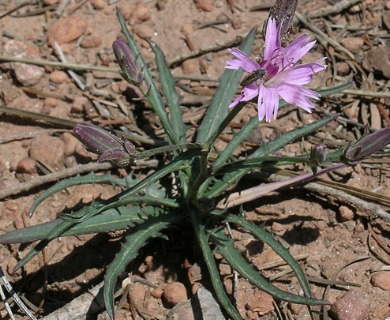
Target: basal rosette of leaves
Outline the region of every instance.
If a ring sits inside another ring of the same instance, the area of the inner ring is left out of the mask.
[[[155,43],[149,42],[156,56],[162,96],[133,39],[126,28],[125,20],[117,13],[129,50],[120,43],[116,44],[122,64],[133,73],[125,76],[128,81],[139,85],[145,100],[159,117],[168,139],[168,146],[137,153],[132,145],[118,138],[113,138],[100,148],[102,159],[126,165],[131,162],[161,153],[171,153],[169,161],[142,180],[127,178],[120,179],[110,175],[98,176],[90,174],[64,180],[45,191],[37,198],[31,209],[31,215],[43,200],[71,186],[85,184],[111,184],[121,187],[122,191],[106,201],[95,201],[76,212],[65,214],[51,222],[14,231],[0,236],[0,243],[18,243],[41,240],[14,268],[19,269],[42,250],[50,241],[58,237],[118,230],[127,230],[122,247],[108,268],[105,276],[104,297],[109,317],[114,318],[114,289],[118,277],[138,254],[139,250],[152,238],[165,236],[168,229],[180,231],[183,227],[193,232],[193,237],[201,251],[211,279],[215,296],[229,317],[233,319],[242,319],[222,284],[214,254],[218,252],[240,275],[259,288],[280,299],[294,303],[312,305],[328,304],[312,296],[310,287],[301,268],[286,248],[281,245],[272,235],[260,226],[218,205],[220,201],[228,199],[232,187],[249,172],[261,169],[264,164],[275,167],[293,163],[304,163],[313,168],[313,175],[322,173],[323,169],[317,170],[323,163],[340,165],[344,159],[348,158],[348,163],[352,163],[357,152],[361,155],[365,145],[354,145],[353,151],[343,150],[326,153],[324,147],[317,147],[313,152],[293,157],[272,156],[275,152],[292,142],[307,135],[334,120],[337,115],[326,118],[283,134],[274,140],[255,149],[244,159],[234,159],[234,151],[251,133],[258,126],[259,120],[257,116],[252,118],[232,139],[224,150],[216,152],[214,145],[218,137],[247,102],[239,102],[229,111],[228,106],[234,99],[242,77],[242,70],[225,70],[213,100],[196,132],[196,142],[186,142],[187,127],[183,122],[179,99],[175,89],[175,81],[166,63],[163,53]],[[231,227],[250,233],[257,239],[269,245],[294,271],[305,296],[281,290],[263,277],[238,251],[224,229],[225,223],[230,223]],[[249,56],[255,37],[255,30],[251,30],[242,42],[239,50]],[[320,92],[322,96],[340,91],[347,86],[342,86]],[[159,181],[164,178],[172,182],[171,188],[163,188]],[[128,64],[125,59],[129,55],[135,58],[134,63]],[[101,131],[102,138],[111,136]],[[290,184],[286,182],[275,189]],[[88,131],[97,129],[89,126]]]

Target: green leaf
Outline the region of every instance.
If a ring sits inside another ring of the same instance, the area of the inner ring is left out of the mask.
[[[178,138],[178,142],[182,144],[186,142],[186,129],[182,117],[182,112],[180,108],[180,104],[179,97],[176,91],[175,86],[175,80],[170,71],[165,58],[164,54],[157,44],[150,40],[148,40],[149,44],[154,52],[156,56],[156,63],[159,71],[159,75],[161,87],[163,93],[166,98],[167,105],[170,111],[170,115],[171,117],[170,122],[176,137]]]
[[[85,234],[98,233],[131,228],[147,219],[147,217],[157,215],[166,211],[162,209],[151,206],[121,207],[104,211],[100,214],[83,221],[72,226],[60,236],[69,236]],[[46,223],[44,223],[16,230],[0,235],[0,243],[5,244],[30,242],[47,238],[50,233],[64,221],[60,218],[57,219]]]
[[[198,240],[200,247],[202,251],[203,257],[209,272],[211,281],[219,302],[233,320],[240,320],[241,317],[227,296],[220,278],[219,272],[213,256],[212,250],[210,249],[208,241],[208,236],[205,234],[204,227],[200,225],[200,221],[195,221],[193,224],[195,230],[195,234]],[[197,213],[192,213],[195,215]]]
[[[209,238],[218,246],[218,251],[235,270],[244,278],[262,290],[279,299],[293,303],[311,305],[322,305],[329,304],[328,302],[311,298],[309,294],[307,298],[284,291],[274,286],[248,263],[242,256],[240,252],[235,248],[232,240],[226,237],[222,231],[219,232],[213,235]]]
[[[259,226],[241,217],[233,215],[229,215],[226,220],[230,222],[238,224],[243,228],[251,233],[260,240],[267,244],[288,263],[293,270],[297,276],[297,278],[301,285],[304,292],[307,297],[311,297],[311,293],[310,289],[309,284],[299,264],[293,257],[287,249],[283,246],[274,238],[272,234],[268,232]]]
[[[205,143],[218,128],[221,122],[228,114],[228,107],[236,94],[236,90],[239,84],[242,74],[242,70],[234,70],[226,69],[221,79],[220,84],[215,94],[211,104],[200,126],[197,131],[197,143]],[[239,48],[245,53],[249,54],[252,48],[256,32],[256,28],[251,30],[243,41]]]
[[[114,318],[114,291],[117,278],[125,269],[128,264],[137,256],[140,249],[144,246],[150,238],[161,236],[160,231],[168,227],[177,220],[177,216],[169,215],[159,215],[161,216],[151,218],[137,227],[131,234],[126,237],[126,243],[123,244],[121,250],[116,255],[113,261],[108,268],[104,280],[105,284],[104,289],[104,299],[109,317],[112,319]]]
[[[334,115],[302,127],[291,131],[261,146],[252,154],[247,158],[259,158],[264,157],[278,150],[286,145],[291,142],[314,131],[330,122],[334,120],[338,115]],[[243,169],[236,172],[226,174],[223,179],[218,181],[207,191],[200,197],[212,198],[217,196],[233,185],[246,174],[251,170],[249,169]],[[208,184],[209,180],[204,183]],[[202,186],[200,189],[203,190]]]
[[[161,121],[163,127],[168,136],[169,140],[171,144],[179,144],[179,140],[174,131],[169,120],[166,112],[165,107],[158,90],[154,82],[149,69],[147,65],[143,59],[137,46],[134,40],[128,30],[127,31],[126,22],[121,14],[119,10],[117,10],[117,15],[123,32],[125,36],[131,51],[133,55],[137,58],[140,65],[143,70],[143,74],[146,85],[147,83],[148,90],[145,97],[147,98],[151,106],[156,113],[159,117]]]
[[[123,188],[127,188],[135,184],[139,181],[131,178],[131,175],[123,179],[119,179],[114,177],[110,174],[106,174],[102,176],[96,176],[94,172],[92,172],[83,176],[78,175],[61,181],[57,183],[53,186],[46,190],[41,194],[38,197],[34,202],[30,209],[30,217],[34,213],[37,207],[46,199],[54,194],[66,189],[72,186],[88,184],[110,184],[114,186],[118,186]]]

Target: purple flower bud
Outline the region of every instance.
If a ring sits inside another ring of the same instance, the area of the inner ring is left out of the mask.
[[[74,126],[73,131],[77,138],[93,152],[101,156],[98,159],[99,162],[109,161],[118,166],[126,166],[136,157],[137,153],[133,144],[123,138],[119,138],[113,134],[95,125],[86,123],[81,123]]]
[[[370,155],[383,149],[386,145],[390,143],[390,126],[368,135],[365,135],[354,143],[350,144],[345,150],[342,158],[343,162],[350,164],[356,163],[362,160]]]
[[[272,18],[276,20],[278,29],[279,29],[280,33],[282,39],[286,37],[288,34],[292,24],[295,12],[297,6],[298,0],[276,0],[274,6],[270,8],[269,18]],[[266,22],[263,29],[264,32],[266,28]]]
[[[121,73],[124,79],[128,82],[134,85],[139,85],[142,83],[143,79],[142,69],[139,64],[137,60],[133,55],[128,45],[125,41],[121,40],[115,40],[112,46],[115,55],[118,63],[122,71]]]

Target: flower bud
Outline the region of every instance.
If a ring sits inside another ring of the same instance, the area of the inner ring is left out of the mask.
[[[362,138],[351,144],[345,149],[342,157],[342,161],[349,164],[353,164],[358,162],[369,156],[374,153],[379,151],[385,147],[386,145],[390,143],[390,126],[368,135],[364,135]]]
[[[88,148],[93,152],[98,154],[100,156],[97,162],[109,161],[116,165],[121,167],[126,166],[133,161],[137,154],[136,150],[133,144],[127,140],[118,137],[102,128],[99,127],[92,124],[85,123],[81,123],[74,126],[73,131],[77,138]]]
[[[316,174],[318,166],[320,166],[325,162],[326,158],[327,150],[325,145],[319,144],[315,144],[311,149],[309,159],[309,164],[314,174]]]
[[[277,26],[280,31],[280,35],[282,40],[287,36],[291,27],[293,20],[298,1],[299,0],[276,0],[274,6],[271,7],[269,14],[269,18],[274,18],[277,22]],[[266,29],[266,22],[262,30]]]
[[[139,64],[137,60],[133,55],[128,45],[125,41],[121,40],[115,40],[112,46],[115,55],[118,63],[121,69],[121,74],[126,81],[134,85],[139,85],[142,83],[143,79],[142,69]]]

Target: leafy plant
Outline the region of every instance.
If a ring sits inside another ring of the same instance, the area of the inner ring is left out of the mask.
[[[139,250],[152,238],[163,237],[167,228],[190,227],[201,251],[212,281],[216,296],[231,319],[242,319],[223,287],[214,255],[215,250],[243,277],[259,288],[280,299],[295,303],[311,305],[328,304],[312,297],[309,284],[301,268],[288,251],[271,234],[261,227],[219,204],[223,200],[228,200],[234,186],[246,175],[254,170],[261,170],[262,166],[273,167],[294,163],[303,163],[313,168],[313,177],[325,171],[317,169],[325,164],[345,162],[353,163],[384,146],[389,142],[389,130],[380,132],[380,145],[375,145],[375,137],[366,137],[346,149],[327,153],[325,146],[316,146],[310,153],[292,157],[274,156],[275,152],[292,142],[307,135],[334,120],[338,115],[331,116],[288,132],[273,140],[256,148],[246,158],[236,159],[233,153],[258,125],[259,117],[253,117],[232,139],[224,150],[217,152],[214,147],[216,140],[247,102],[241,99],[229,113],[227,106],[233,101],[242,76],[241,68],[227,69],[221,78],[220,84],[203,120],[196,132],[196,143],[186,142],[186,127],[183,122],[174,79],[168,67],[163,53],[155,43],[148,41],[156,56],[162,93],[165,98],[165,103],[133,39],[126,28],[125,22],[118,11],[118,18],[127,42],[119,40],[114,43],[114,50],[124,78],[141,89],[146,100],[159,117],[170,144],[166,146],[142,152],[137,151],[130,142],[115,136],[103,129],[89,124],[80,124],[75,127],[75,134],[88,146],[100,155],[99,161],[110,161],[119,166],[125,166],[138,160],[160,154],[170,153],[173,158],[143,180],[128,178],[119,179],[110,175],[100,176],[90,175],[73,177],[63,181],[43,192],[36,200],[31,209],[31,215],[40,203],[55,193],[71,186],[85,184],[113,184],[121,187],[122,191],[105,201],[96,201],[75,212],[64,214],[55,221],[14,231],[0,236],[0,243],[15,243],[41,240],[14,268],[19,269],[35,256],[52,240],[56,237],[123,229],[131,231],[124,236],[125,241],[105,274],[104,297],[108,314],[114,319],[114,288],[118,277],[138,254]],[[223,229],[226,222],[267,244],[288,263],[295,273],[305,295],[302,296],[281,290],[264,278],[241,254]],[[242,43],[238,51],[249,56],[255,37],[255,30],[251,30]],[[325,95],[341,91],[347,86],[342,86],[317,93]],[[169,177],[172,184],[170,188],[163,188],[160,179]],[[244,84],[254,91],[254,83],[247,79]],[[274,105],[272,111],[266,115],[267,121],[276,113]],[[274,187],[276,189],[291,184],[289,180]],[[314,96],[305,91],[306,96]],[[263,65],[258,70],[268,67]],[[261,73],[257,71],[255,78]]]

